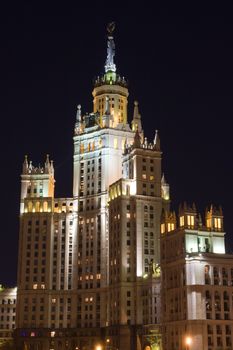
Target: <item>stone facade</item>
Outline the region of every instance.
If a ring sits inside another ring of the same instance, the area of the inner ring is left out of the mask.
[[[16,308],[16,300],[17,288],[4,288],[1,284],[0,287],[0,345],[12,340],[13,336],[13,332],[15,328]]]
[[[162,307],[161,311],[164,334],[163,339],[163,350],[171,350],[186,349],[187,338],[191,341],[190,349],[194,350],[205,349],[209,350],[222,349],[232,349],[233,339],[233,256],[225,254],[225,249],[222,211],[211,208],[206,211],[204,224],[199,214],[198,216],[195,206],[191,208],[184,205],[180,210],[178,218],[178,227],[176,227],[176,217],[174,213],[164,213],[161,225],[161,258],[162,280],[161,290],[162,300]]]
[[[159,350],[202,349],[214,350],[222,346],[230,350],[232,342],[232,300],[233,257],[225,254],[222,211],[207,210],[204,226],[195,208],[180,208],[178,229],[176,214],[170,212],[170,190],[161,169],[161,153],[158,131],[155,130],[154,140],[150,141],[145,137],[138,105],[135,100],[132,122],[130,126],[127,115],[128,99],[127,81],[116,73],[116,67],[113,60],[115,46],[110,26],[105,74],[95,80],[93,92],[93,112],[83,115],[79,104],[74,127],[73,192],[72,198],[58,198],[54,196],[55,179],[53,163],[47,156],[43,167],[34,165],[25,157],[21,178],[20,219],[16,329],[17,349],[44,350],[78,350],[104,349],[113,350],[134,349]],[[185,344],[189,340],[193,345]]]

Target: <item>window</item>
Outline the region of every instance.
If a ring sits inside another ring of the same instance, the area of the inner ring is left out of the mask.
[[[192,215],[187,215],[187,224],[189,227],[194,226],[194,216]]]
[[[221,219],[219,218],[214,218],[214,228],[218,230],[222,229],[221,228]]]
[[[180,226],[183,227],[184,225],[184,216],[181,216],[180,219]]]

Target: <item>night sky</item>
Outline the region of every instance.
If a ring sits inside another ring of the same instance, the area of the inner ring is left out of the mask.
[[[196,203],[198,210],[202,212],[208,204],[223,205],[228,252],[233,251],[233,231],[231,220],[233,215],[232,188],[233,175],[232,138],[233,86],[233,39],[232,1],[213,2],[205,1],[199,3],[186,1],[186,5],[176,1],[142,2],[137,6],[134,1],[124,3],[107,1],[63,3],[48,1],[46,5],[41,2],[12,1],[1,6],[0,103],[1,125],[1,199],[0,282],[10,286],[16,283],[20,178],[23,157],[26,153],[35,165],[43,164],[48,152],[55,163],[56,197],[72,197],[72,177],[73,131],[77,104],[81,104],[83,113],[92,111],[92,83],[94,77],[103,73],[106,56],[106,24],[111,21],[116,21],[115,39],[117,72],[129,80],[129,120],[132,120],[133,100],[138,100],[145,134],[151,140],[154,136],[154,130],[159,129],[163,154],[163,170],[171,188],[172,207],[176,209],[180,202]]]

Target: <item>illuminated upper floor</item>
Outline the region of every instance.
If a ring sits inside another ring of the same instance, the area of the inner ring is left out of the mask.
[[[216,209],[212,206],[208,209],[206,209],[205,216],[205,221],[203,222],[200,214],[198,214],[195,205],[189,207],[185,204],[179,209],[178,221],[175,212],[164,212],[161,221],[161,241],[163,246],[162,250],[163,254],[167,256],[171,259],[184,256],[187,254],[206,253],[210,253],[225,254],[225,238],[224,240],[225,233],[223,227],[223,216],[221,208]]]

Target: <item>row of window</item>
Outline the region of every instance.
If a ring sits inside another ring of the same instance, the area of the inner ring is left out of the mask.
[[[9,320],[15,321],[15,316],[14,315],[12,316],[6,315],[8,316],[1,315],[0,320],[3,321],[11,321]]]
[[[4,324],[0,323],[0,329],[14,329],[15,328],[15,324]]]
[[[16,304],[16,299],[2,299],[0,302],[2,304]]]

